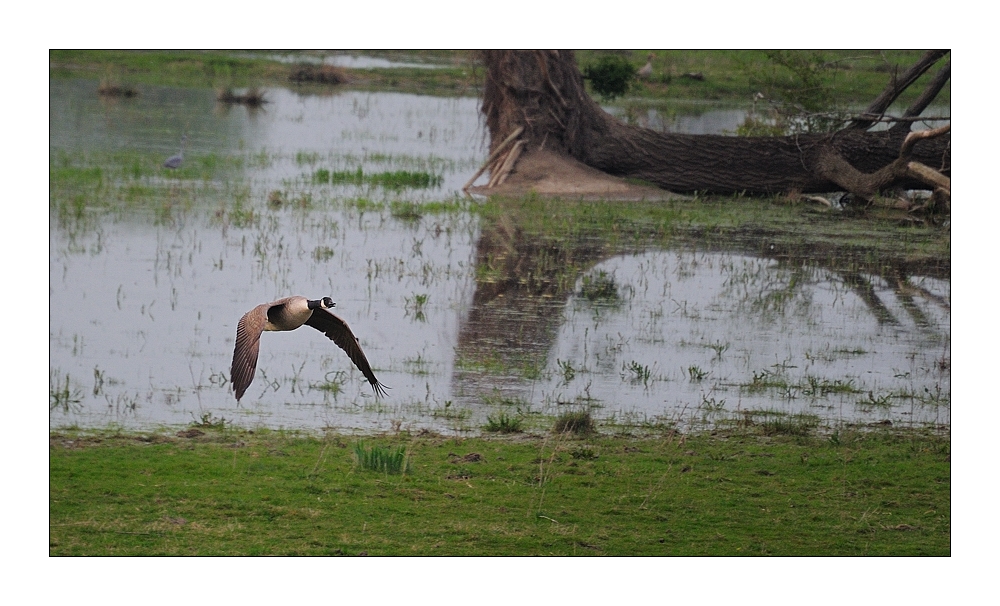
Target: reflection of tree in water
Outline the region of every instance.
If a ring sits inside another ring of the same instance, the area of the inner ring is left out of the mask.
[[[580,273],[612,255],[599,240],[570,241],[527,236],[509,215],[484,225],[476,251],[476,286],[471,311],[460,328],[456,367],[460,368],[457,388],[468,382],[473,390],[476,377],[482,373],[489,374],[489,387],[520,385],[523,378],[530,377],[544,366],[562,320],[562,311]],[[457,389],[460,394],[469,390]]]
[[[914,296],[918,296],[936,305],[946,312],[950,312],[950,300],[934,293],[914,282],[914,276],[923,276],[950,281],[950,262],[924,262],[920,263],[882,258],[858,262],[850,252],[832,247],[828,250],[813,250],[790,248],[782,249],[770,244],[764,256],[779,260],[782,264],[800,268],[805,264],[811,264],[830,271],[862,301],[880,324],[897,325],[903,324],[881,298],[876,287],[880,282],[890,289],[897,300],[916,326],[923,328],[930,326],[930,322],[925,313],[915,302]]]
[[[515,390],[523,387],[544,368],[563,320],[565,306],[579,278],[596,265],[618,255],[677,246],[699,250],[749,256],[777,261],[779,273],[765,261],[754,265],[761,283],[752,288],[733,289],[747,314],[782,313],[790,301],[800,313],[808,313],[812,300],[804,286],[817,283],[824,269],[857,295],[880,324],[901,324],[900,320],[878,293],[888,287],[916,326],[923,328],[932,323],[914,299],[921,297],[947,312],[951,310],[949,300],[922,287],[913,276],[924,276],[944,280],[950,280],[950,261],[917,263],[879,256],[846,247],[813,244],[793,246],[773,244],[766,233],[738,234],[724,240],[678,236],[674,245],[653,234],[631,238],[624,242],[617,228],[575,237],[554,237],[536,234],[531,221],[514,212],[483,220],[476,256],[476,286],[472,307],[460,329],[456,354],[455,394],[471,397],[481,389]]]

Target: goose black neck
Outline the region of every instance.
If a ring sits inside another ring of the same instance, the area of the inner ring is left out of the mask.
[[[308,309],[313,310],[324,307],[322,305],[322,300],[307,300]]]

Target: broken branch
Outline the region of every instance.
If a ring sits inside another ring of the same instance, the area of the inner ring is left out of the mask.
[[[468,190],[478,177],[482,175],[486,170],[497,158],[509,144],[513,142],[524,130],[524,126],[519,126],[502,142],[497,146],[477,172],[473,176],[463,187],[463,191]]]

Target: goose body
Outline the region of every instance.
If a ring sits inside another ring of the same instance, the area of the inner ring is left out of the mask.
[[[649,79],[653,72],[652,61],[655,55],[649,54],[647,63],[643,67],[638,70],[637,74],[640,78],[645,79]]]
[[[172,156],[165,161],[163,166],[167,168],[174,169],[178,168],[183,161],[183,155],[184,145],[186,141],[186,135],[182,135],[181,147],[177,155]]]
[[[256,306],[241,318],[238,325],[231,372],[231,380],[236,399],[240,400],[253,380],[258,357],[260,336],[265,331],[292,331],[305,324],[317,329],[343,349],[369,382],[377,396],[386,396],[386,387],[377,380],[356,337],[345,321],[325,310],[336,306],[329,296],[318,300],[310,300],[301,296],[292,296]]]

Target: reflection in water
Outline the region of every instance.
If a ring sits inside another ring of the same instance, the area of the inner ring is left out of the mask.
[[[539,226],[512,213],[487,218],[453,201],[453,194],[483,159],[475,100],[348,92],[322,98],[275,90],[263,112],[216,114],[212,90],[155,89],[134,101],[101,106],[92,83],[52,81],[51,142],[54,166],[50,197],[50,424],[172,426],[206,417],[269,427],[474,430],[499,407],[515,406],[523,414],[556,412],[567,406],[591,406],[599,417],[635,422],[664,419],[697,424],[751,408],[810,413],[830,420],[950,423],[950,283],[946,268],[874,268],[767,246],[623,237],[613,225],[568,238],[539,237]],[[296,331],[270,340],[262,350],[257,377],[238,408],[229,390],[228,375],[237,321],[254,303],[290,295],[330,296],[358,336],[379,378],[392,388],[389,399],[376,400],[348,359],[322,335]],[[368,171],[429,170],[444,177],[442,188],[389,190],[312,182],[313,171],[355,169]],[[157,171],[184,131],[189,135],[184,165],[169,176]],[[400,203],[451,200],[450,211],[427,211]]]
[[[682,244],[669,248],[601,246],[590,241],[528,239],[506,216],[484,226],[477,248],[477,284],[473,307],[459,334],[455,392],[470,404],[492,395],[553,410],[564,404],[597,408],[599,415],[634,422],[657,420],[697,423],[742,410],[774,410],[857,422],[886,420],[937,423],[949,423],[950,287],[947,281],[930,277],[903,278],[900,268],[889,268],[890,280],[871,270],[839,271],[822,267],[826,261],[783,255],[780,260],[733,251],[709,250]],[[595,276],[610,276],[613,295],[589,298],[584,286]]]

